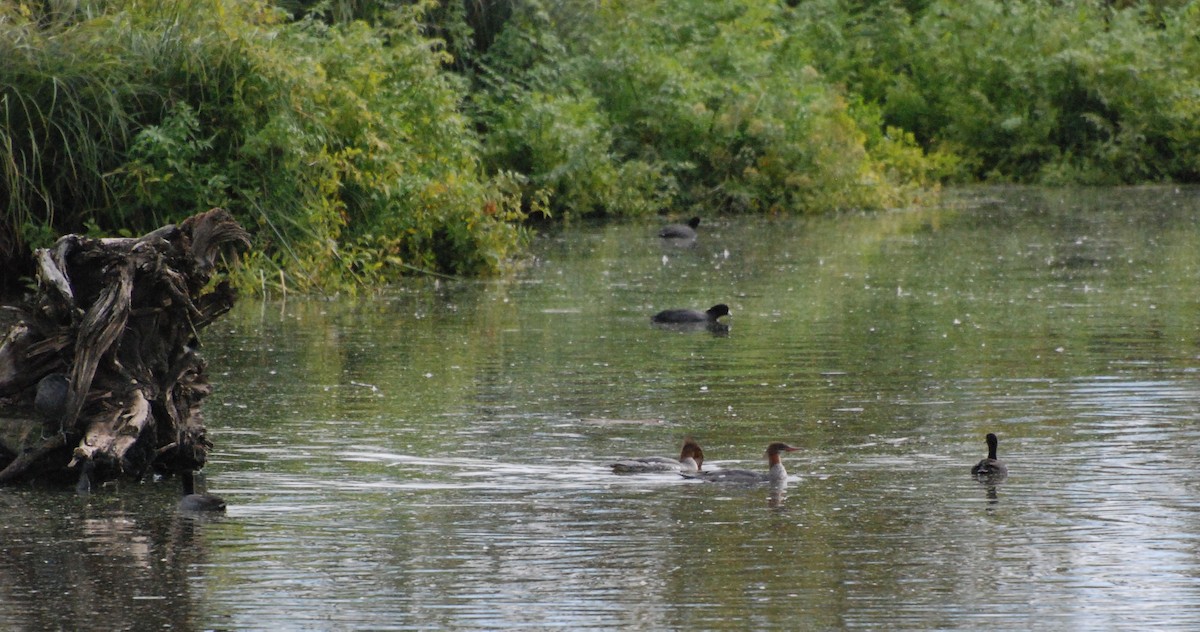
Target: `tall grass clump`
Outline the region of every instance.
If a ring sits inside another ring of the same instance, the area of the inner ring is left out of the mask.
[[[11,211],[5,215],[5,259],[62,231],[138,232],[213,206],[226,206],[256,233],[257,247],[246,268],[260,286],[283,283],[298,289],[337,289],[384,282],[414,270],[472,274],[495,271],[521,244],[520,218],[538,199],[522,200],[519,175],[499,170],[489,177],[480,176],[477,141],[459,110],[464,86],[444,69],[446,54],[422,33],[423,2],[388,12],[386,23],[331,23],[314,17],[291,18],[267,3],[226,0],[179,0],[163,4],[128,1],[90,4],[55,19],[16,10],[0,19],[6,63],[0,67],[4,189]]]
[[[116,199],[106,181],[106,174],[121,164],[120,155],[146,116],[145,101],[154,99],[154,87],[126,69],[118,53],[107,40],[108,28],[58,13],[32,14],[26,5],[7,3],[0,5],[0,101],[0,200],[5,206],[0,218],[0,261],[10,270],[29,265],[26,244],[46,244],[60,227],[80,228]],[[6,284],[13,282],[12,275],[6,275]]]

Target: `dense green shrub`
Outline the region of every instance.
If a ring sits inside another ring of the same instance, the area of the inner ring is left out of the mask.
[[[480,175],[477,141],[460,110],[464,85],[444,69],[445,54],[421,33],[422,5],[390,12],[387,23],[329,23],[314,19],[292,20],[263,2],[181,0],[169,3],[108,2],[85,6],[59,18],[11,8],[0,22],[2,113],[3,193],[8,202],[1,256],[19,260],[26,245],[42,245],[55,232],[83,230],[136,233],[215,205],[230,208],[258,237],[250,263],[257,285],[346,288],[389,280],[414,269],[470,274],[497,270],[520,244],[522,212],[541,203],[536,195],[522,203],[517,174]]]
[[[530,176],[530,181],[554,190],[558,207],[578,213],[638,214],[661,209],[693,206],[705,209],[805,212],[855,207],[878,207],[896,202],[907,186],[923,182],[930,165],[904,134],[884,135],[871,108],[857,109],[813,67],[809,49],[791,30],[780,5],[744,0],[674,0],[666,1],[521,3],[482,61],[488,70],[474,101],[486,126],[485,156],[490,167],[513,166]],[[882,149],[876,156],[870,152],[873,143]]]
[[[998,0],[933,1],[913,12],[884,2],[859,10],[853,3],[817,0],[799,4],[795,19],[816,43],[822,70],[845,79],[851,91],[880,106],[885,123],[911,131],[926,149],[959,156],[960,178],[1051,183],[1111,184],[1169,180],[1193,182],[1200,178],[1197,159],[1200,108],[1197,104],[1199,60],[1194,34],[1200,26],[1200,8],[1194,2],[1175,7],[1138,3],[1113,3],[1096,0],[1003,2]]]

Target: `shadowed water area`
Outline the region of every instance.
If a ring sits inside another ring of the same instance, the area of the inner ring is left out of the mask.
[[[817,218],[706,217],[689,248],[663,244],[653,223],[575,224],[538,237],[532,264],[507,280],[417,281],[376,298],[242,303],[203,336],[215,391],[205,407],[214,449],[205,482],[231,505],[226,516],[207,520],[176,515],[177,483],[120,484],[82,498],[64,490],[0,489],[0,620],[16,629],[799,629],[870,628],[1127,629],[1200,627],[1200,483],[1193,475],[1200,438],[1200,190],[1149,188],[1110,190],[985,189],[953,192],[935,209]],[[694,482],[673,474],[614,476],[605,464],[624,456],[675,455],[687,435],[705,447],[705,468],[767,469],[763,451],[771,440],[801,448],[782,457],[792,478],[785,491]],[[654,327],[649,316],[665,308],[704,308],[729,304],[728,333]],[[1011,476],[992,486],[972,480],[969,468],[986,455],[984,434],[995,431]]]

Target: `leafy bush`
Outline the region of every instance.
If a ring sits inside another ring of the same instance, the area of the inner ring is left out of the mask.
[[[812,66],[807,47],[790,29],[785,12],[776,5],[747,0],[691,1],[521,3],[484,58],[483,88],[474,100],[486,130],[487,165],[512,167],[529,174],[531,181],[555,190],[555,206],[583,213],[638,214],[675,207],[721,208],[738,211],[817,211],[854,207],[878,207],[894,202],[910,180],[894,180],[894,175],[922,172],[920,151],[910,144],[905,169],[890,170],[870,155],[865,144],[871,138],[882,141],[879,130],[865,130],[859,125],[867,120]]]
[[[1200,66],[1194,39],[1199,8],[1192,2],[1178,8],[1129,3],[1123,9],[1098,0],[1001,2],[997,0],[934,1],[911,12],[886,3],[858,10],[848,3],[825,0],[801,4],[799,20],[814,39],[820,41],[820,64],[829,74],[846,78],[851,91],[880,106],[885,123],[910,131],[927,150],[956,155],[961,178],[1059,183],[1108,184],[1197,179],[1197,70]]]
[[[447,60],[435,42],[421,35],[424,4],[390,12],[387,24],[334,23],[308,18],[293,21],[262,2],[180,0],[170,4],[118,2],[86,7],[45,27],[45,16],[18,13],[0,22],[10,62],[3,68],[5,185],[18,238],[2,245],[13,259],[26,243],[40,246],[51,232],[35,228],[52,225],[58,232],[91,226],[102,232],[139,232],[213,206],[225,206],[256,232],[260,254],[251,258],[249,274],[259,288],[276,282],[294,287],[344,289],[387,281],[414,270],[475,274],[496,271],[521,245],[523,211],[540,203],[535,191],[527,201],[511,176],[483,177],[478,166],[478,143],[459,107],[465,87],[443,67]]]

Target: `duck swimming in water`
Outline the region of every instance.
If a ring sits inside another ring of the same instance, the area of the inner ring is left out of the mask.
[[[718,319],[729,314],[731,309],[725,304],[717,304],[705,311],[690,309],[673,309],[661,311],[651,317],[652,322],[662,324],[687,324],[698,323],[719,324]]]
[[[196,493],[194,485],[194,471],[188,470],[180,474],[182,485],[183,495],[178,504],[179,511],[190,512],[225,512],[227,503],[220,497],[205,493]]]
[[[988,447],[988,456],[980,461],[972,468],[971,472],[973,476],[980,480],[987,481],[994,481],[1002,479],[1006,477],[1008,473],[1006,465],[997,458],[998,438],[994,433],[989,433],[985,436]]]
[[[666,457],[657,456],[626,459],[610,464],[614,473],[622,474],[654,472],[697,472],[701,470],[704,458],[703,450],[693,439],[687,439],[684,443],[678,460]]]
[[[659,231],[658,236],[664,239],[687,240],[694,240],[697,236],[696,229],[699,225],[701,221],[699,217],[693,217],[685,224],[671,224],[664,227]]]
[[[799,450],[781,442],[776,442],[769,445],[765,453],[770,467],[767,473],[763,473],[744,469],[727,469],[693,473],[681,472],[683,477],[718,483],[731,483],[754,484],[769,483],[773,485],[781,485],[786,483],[788,476],[779,456],[783,452],[790,452]]]

